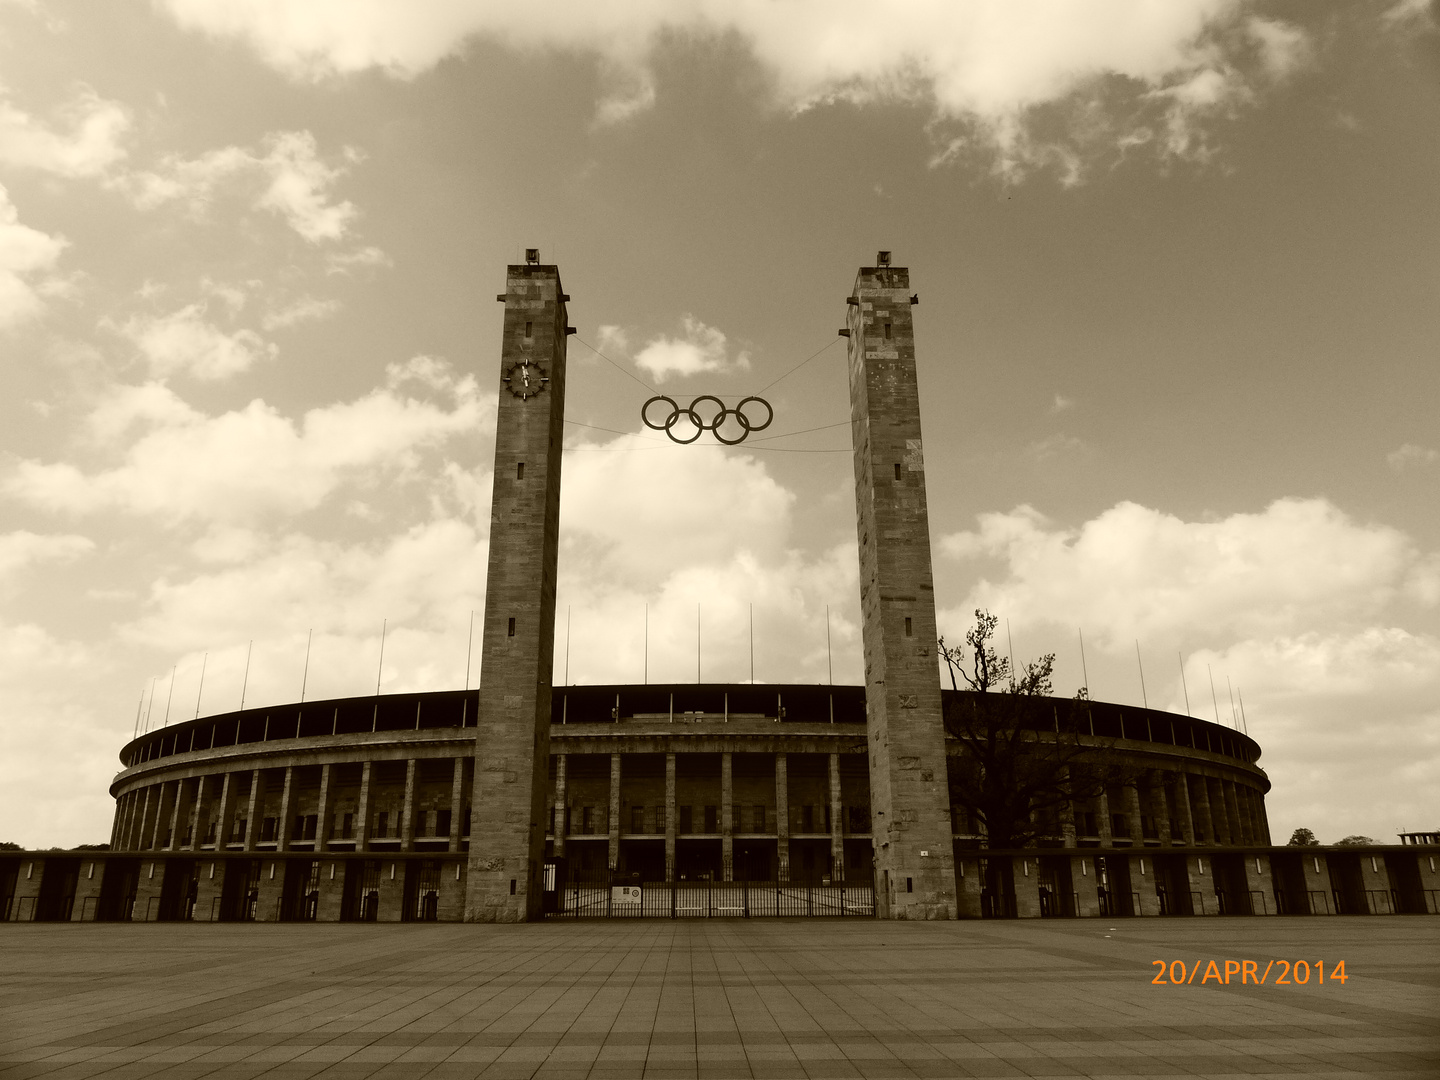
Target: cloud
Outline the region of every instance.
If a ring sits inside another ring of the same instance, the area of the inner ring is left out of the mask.
[[[336,313],[341,307],[340,302],[332,299],[324,300],[309,296],[304,296],[283,307],[273,308],[264,315],[261,325],[268,331],[292,327],[304,322],[324,320]]]
[[[1219,520],[1193,522],[1125,501],[1076,528],[1056,527],[1031,508],[981,515],[978,529],[942,537],[938,548],[953,559],[1000,558],[1008,571],[1002,580],[981,579],[960,611],[981,605],[1024,622],[1050,621],[1061,626],[1082,626],[1110,645],[1175,635],[1257,636],[1299,632],[1314,625],[1369,618],[1403,591],[1407,575],[1424,561],[1407,535],[1388,526],[1359,524],[1324,499],[1279,499],[1259,513],[1238,513]]]
[[[67,245],[67,241],[21,224],[16,209],[4,187],[0,184],[0,329],[11,327],[37,315],[44,307],[43,297],[61,287],[54,275],[47,275]]]
[[[23,530],[0,534],[0,582],[37,562],[47,561],[66,562],[72,561],[94,550],[95,543],[87,537],[72,534],[58,535],[42,535]]]
[[[683,318],[684,336],[679,338],[659,336],[649,341],[634,358],[636,366],[650,373],[658,384],[672,376],[685,377],[697,374],[748,370],[750,366],[748,353],[742,350],[731,359],[727,351],[727,339],[724,333],[686,314]]]
[[[389,256],[379,248],[374,246],[365,246],[346,252],[332,252],[327,257],[327,272],[331,274],[347,274],[357,268],[389,266],[394,265]]]
[[[1433,465],[1440,460],[1440,452],[1435,449],[1408,443],[1386,455],[1387,464],[1396,472],[1402,472],[1409,468],[1421,468]]]
[[[59,110],[59,118],[71,128],[68,134],[57,133],[8,101],[0,100],[0,164],[32,169],[70,178],[99,177],[127,155],[121,140],[131,127],[129,113],[119,103],[102,99],[87,87],[82,87],[74,98]]]
[[[183,201],[194,214],[204,213],[224,185],[244,182],[252,188],[252,206],[280,215],[294,231],[311,243],[343,240],[358,211],[350,201],[331,202],[330,188],[347,172],[345,165],[329,165],[320,158],[317,142],[309,131],[284,131],[269,133],[262,142],[263,154],[232,145],[189,159],[170,154],[155,171],[131,173],[120,183],[140,209],[150,209],[169,202]],[[352,151],[346,151],[346,161],[353,162],[358,156]]]
[[[274,514],[295,514],[317,507],[346,482],[373,484],[405,478],[421,454],[460,434],[469,437],[493,415],[493,400],[482,400],[473,377],[456,378],[437,361],[421,358],[387,368],[387,384],[357,399],[311,409],[295,421],[258,398],[240,409],[211,416],[182,401],[172,390],[156,384],[113,395],[92,417],[93,432],[128,438],[117,465],[89,473],[68,462],[48,463],[22,459],[9,470],[2,487],[12,496],[45,510],[82,514],[110,510],[156,516],[167,522],[246,522]],[[418,382],[434,401],[407,392]]]
[[[1053,415],[1071,409],[1075,406],[1075,400],[1064,396],[1057,392],[1053,395],[1053,400],[1050,411]]]
[[[1229,725],[1232,685],[1274,786],[1266,801],[1272,832],[1282,840],[1296,827],[1309,827],[1331,840],[1355,831],[1381,837],[1430,813],[1440,792],[1440,638],[1400,623],[1408,601],[1440,603],[1440,555],[1422,553],[1405,533],[1387,526],[1357,522],[1324,499],[1280,499],[1261,511],[1192,522],[1127,501],[1073,528],[1055,525],[1029,507],[981,517],[977,530],[945,536],[937,548],[952,559],[1000,559],[1001,572],[980,577],[960,604],[939,613],[941,627],[953,638],[975,607],[987,608],[1013,625],[1017,658],[1049,650],[1059,654],[1065,681],[1084,677],[1098,697],[1199,715]],[[1076,626],[1083,628],[1088,666],[1077,654]],[[1145,689],[1137,665],[1137,650],[1143,652]],[[1184,651],[1182,683],[1175,653]],[[1219,707],[1209,697],[1212,675]]]
[[[115,329],[137,346],[152,376],[163,378],[178,373],[209,381],[222,380],[249,370],[257,360],[274,358],[279,351],[274,344],[265,342],[252,330],[240,329],[227,334],[205,318],[206,306],[197,302],[167,315],[152,317],[134,316]]]
[[[332,0],[296,7],[278,0],[167,0],[166,7],[183,28],[247,41],[265,61],[299,79],[321,79],[377,68],[396,78],[413,78],[480,38],[517,50],[547,50],[596,56],[603,76],[597,122],[621,122],[646,110],[656,98],[650,59],[660,43],[675,38],[743,41],[767,74],[778,106],[796,112],[837,101],[914,103],[929,110],[940,163],[982,149],[1002,175],[1013,177],[1038,166],[1056,167],[1068,182],[1078,181],[1088,152],[1149,144],[1161,155],[1199,156],[1209,151],[1199,125],[1252,100],[1253,86],[1287,76],[1299,66],[1306,48],[1304,32],[1275,18],[1247,17],[1239,0],[1121,0],[1085,5],[1013,0],[961,4],[929,2],[882,14],[861,0],[807,0],[784,4],[699,0],[598,5],[574,0],[520,7],[454,0],[422,9]],[[1057,105],[1069,111],[1058,125],[1040,113]]]

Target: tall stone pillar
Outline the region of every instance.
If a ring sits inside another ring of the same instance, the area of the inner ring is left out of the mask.
[[[1231,836],[1231,844],[1238,846],[1246,844],[1251,842],[1239,805],[1237,797],[1237,786],[1233,780],[1221,780],[1221,786],[1227,818],[1230,824]]]
[[[567,754],[557,754],[556,759],[556,776],[552,828],[554,854],[557,858],[566,856],[566,843],[567,771]]]
[[[330,790],[332,767],[329,762],[321,765],[320,783],[317,804],[316,836],[313,845],[313,851],[318,853],[326,850],[330,834]]]
[[[831,872],[832,880],[843,881],[845,876],[843,805],[838,753],[831,752],[828,757],[829,773],[829,791],[831,850]]]
[[[776,752],[775,758],[776,802],[777,868],[777,881],[786,884],[789,880],[789,833],[790,821],[788,791],[788,776],[787,755],[782,752]]]
[[[567,335],[566,301],[556,266],[539,264],[538,252],[527,251],[527,264],[508,266],[499,373],[494,480],[477,723],[470,851],[465,916],[468,921],[517,922],[541,918],[544,815],[546,807]]]
[[[1101,847],[1113,847],[1113,824],[1111,816],[1108,789],[1102,788],[1096,798],[1097,816],[1097,827]]]
[[[677,823],[676,819],[677,803],[677,793],[676,756],[674,752],[667,752],[665,768],[665,854],[666,880],[673,881],[675,877]]]
[[[465,758],[458,757],[453,759],[450,827],[447,848],[451,852],[458,852],[462,826],[462,815],[464,806],[463,795],[464,770]]]
[[[957,913],[939,673],[935,651],[937,637],[912,316],[908,269],[889,266],[889,252],[881,252],[876,266],[860,268],[849,303],[847,324],[872,805],[877,881],[877,916],[908,919],[954,919]]]
[[[1211,811],[1208,787],[1205,776],[1196,773],[1192,809],[1196,817],[1194,838],[1196,843],[1201,842],[1199,838],[1203,832],[1204,842],[1213,845],[1218,843],[1218,835]],[[1189,791],[1190,774],[1183,774]]]
[[[621,796],[622,762],[621,754],[612,752],[609,791],[608,820],[608,865],[611,870],[619,869],[621,819]]]
[[[355,852],[367,851],[370,834],[370,794],[372,771],[372,762],[367,760],[362,763],[361,780],[357,800],[355,828]]]
[[[249,852],[254,850],[259,831],[259,823],[257,819],[257,812],[263,813],[264,804],[262,795],[264,782],[263,771],[255,768],[252,772],[247,809],[246,830],[243,846],[245,851]]]
[[[150,814],[150,808],[152,793],[155,785],[149,785],[144,790],[144,799],[140,812],[137,832],[131,846],[133,850],[143,850],[147,824],[151,821]]]
[[[206,800],[211,784],[209,775],[202,774],[196,780],[194,800],[189,819],[189,830],[190,840],[187,846],[189,850],[199,850],[202,840],[202,826],[205,820],[204,816]]]
[[[1194,846],[1195,841],[1195,830],[1193,812],[1190,801],[1188,784],[1184,772],[1168,774],[1174,783],[1177,811],[1183,843]]]
[[[415,825],[414,821],[417,772],[417,759],[407,759],[406,781],[404,790],[400,833],[402,851],[412,851],[414,847]]]
[[[175,781],[176,789],[168,827],[168,839],[164,846],[166,851],[174,851],[178,849],[181,834],[180,829],[180,820],[187,780],[183,777]]]
[[[733,881],[733,814],[732,755],[729,751],[721,753],[721,793],[720,820],[722,851],[722,880]]]
[[[215,840],[214,851],[219,852],[224,851],[228,842],[233,814],[234,796],[234,787],[233,778],[236,774],[226,771],[222,775],[219,801],[215,813]]]
[[[286,766],[284,772],[283,788],[278,816],[276,838],[276,852],[283,852],[288,850],[289,840],[291,833],[290,814],[293,803],[294,779],[294,766]]]

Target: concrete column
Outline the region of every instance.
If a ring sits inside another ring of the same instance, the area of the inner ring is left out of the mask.
[[[115,806],[112,816],[112,832],[109,844],[111,850],[119,850],[119,838],[126,798],[122,795],[116,798]]]
[[[732,773],[732,756],[730,752],[721,752],[721,794],[720,821],[722,845],[722,876],[725,881],[733,880]]]
[[[355,852],[368,851],[370,806],[370,786],[372,771],[372,763],[368,760],[363,762],[356,817]]]
[[[676,815],[676,754],[667,751],[665,772],[665,859],[667,880],[674,880],[677,826]]]
[[[1227,803],[1224,780],[1210,777],[1207,781],[1212,809],[1212,818],[1216,824],[1218,834],[1223,836],[1223,843],[1228,846],[1237,845],[1240,841],[1235,820]]]
[[[1137,848],[1143,845],[1143,830],[1141,820],[1141,805],[1139,793],[1140,780],[1138,778],[1133,781],[1122,786],[1122,797],[1124,801],[1125,812],[1132,845]]]
[[[252,773],[247,808],[246,833],[244,839],[244,851],[249,852],[254,850],[256,841],[259,831],[259,824],[257,820],[257,810],[263,812],[263,802],[261,798],[262,787],[264,780],[262,769],[255,769]]]
[[[285,766],[282,795],[278,817],[276,840],[276,852],[283,852],[287,850],[291,830],[290,815],[292,804],[293,776],[294,766]]]
[[[115,839],[112,843],[112,850],[129,850],[130,823],[134,813],[135,801],[135,793],[131,791],[121,795],[117,805],[117,826]]]
[[[1232,780],[1225,780],[1221,782],[1225,800],[1226,812],[1231,825],[1232,837],[1232,843],[1239,845],[1247,844],[1252,842],[1237,797],[1237,784]]]
[[[1096,797],[1097,811],[1097,826],[1101,847],[1111,847],[1113,842],[1112,827],[1108,792],[1103,786]]]
[[[1062,837],[1062,845],[1067,848],[1077,848],[1077,831],[1075,823],[1075,812],[1073,800],[1067,800],[1060,805],[1058,812]],[[1067,767],[1062,770],[1063,781],[1069,791],[1070,777],[1070,771]]]
[[[178,781],[162,781],[158,786],[158,792],[152,838],[150,846],[152,850],[164,850],[166,846],[163,834],[164,826],[168,824],[173,814],[172,805],[178,794]]]
[[[1268,823],[1268,817],[1265,807],[1263,794],[1257,791],[1255,795],[1261,838],[1266,846],[1273,846]]]
[[[413,851],[414,833],[415,797],[417,766],[417,759],[408,759],[407,765],[401,824],[401,851]]]
[[[150,807],[152,795],[153,784],[144,789],[145,793],[139,816],[138,827],[132,847],[137,850],[143,850],[147,831],[147,825],[150,820]]]
[[[196,781],[194,800],[189,820],[190,842],[187,849],[194,851],[199,849],[201,841],[201,825],[205,802],[211,786],[211,777],[202,774]]]
[[[215,851],[220,852],[225,850],[231,825],[230,819],[233,815],[233,802],[234,786],[231,778],[236,774],[225,772],[222,776],[219,804],[216,813],[216,830]]]
[[[1183,771],[1169,774],[1175,783],[1176,807],[1183,840],[1192,846],[1195,842],[1194,817],[1190,801],[1188,783],[1186,779],[1186,775]]]
[[[789,811],[787,757],[785,753],[775,753],[777,857],[777,880],[782,883],[789,882]]]
[[[1208,784],[1203,774],[1195,774],[1194,781],[1192,809],[1196,817],[1197,836],[1195,841],[1199,844],[1198,833],[1203,832],[1205,843],[1213,845],[1218,843],[1216,828],[1210,805]],[[1181,773],[1186,777],[1187,788],[1189,788],[1190,775]]]
[[[557,858],[564,857],[566,849],[565,844],[566,839],[565,824],[567,801],[567,754],[556,754],[556,775],[552,823],[553,851]]]
[[[1147,776],[1147,793],[1161,848],[1169,847],[1171,843],[1170,814],[1162,774],[1153,770]]]
[[[608,826],[608,865],[611,870],[618,868],[620,837],[620,820],[621,754],[612,752],[609,789]]]
[[[169,826],[169,841],[165,846],[165,850],[170,851],[178,850],[181,837],[180,822],[182,806],[184,802],[184,794],[187,782],[185,778],[176,781],[176,787],[173,806]]]
[[[332,766],[328,763],[321,765],[321,776],[317,807],[317,825],[313,851],[317,854],[327,849],[328,841],[330,806],[330,786]]]
[[[844,824],[842,820],[843,811],[839,762],[839,754],[832,752],[829,756],[829,790],[832,880],[841,882],[845,877],[844,840]]]
[[[464,808],[464,759],[457,757],[453,762],[451,812],[451,823],[447,849],[450,853],[458,851],[462,829],[462,816]]]

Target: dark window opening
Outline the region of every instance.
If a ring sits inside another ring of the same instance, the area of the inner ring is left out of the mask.
[[[801,808],[801,832],[810,833],[814,831],[814,807],[810,805],[803,805]]]
[[[632,806],[631,811],[631,826],[630,831],[633,833],[644,833],[644,810],[643,806]]]
[[[509,888],[510,895],[516,895],[516,879],[510,879],[510,890]]]
[[[437,811],[436,815],[435,836],[448,837],[450,834],[452,826],[452,812],[449,808]]]
[[[516,625],[516,619],[512,617],[508,619],[508,637],[515,637]]]
[[[655,808],[655,824],[657,833],[663,833],[667,830],[666,808],[662,805]]]
[[[894,463],[894,474],[896,482],[902,480],[901,463]]]
[[[524,480],[524,474],[525,466],[524,462],[517,462],[517,467],[516,480]]]
[[[883,324],[883,335],[885,340],[890,340],[892,336],[892,327],[891,323],[887,322]]]
[[[267,817],[262,820],[262,824],[260,840],[263,842],[275,841],[277,832],[277,819],[273,817]]]
[[[913,879],[907,876],[906,881],[906,893],[913,893]]]
[[[678,808],[679,817],[678,824],[678,832],[689,834],[693,832],[693,808],[687,805]]]
[[[527,339],[533,336],[532,329],[532,323],[528,321],[525,324],[524,335]]]
[[[707,805],[704,809],[704,832],[712,834],[718,832],[718,816],[716,807]]]
[[[909,637],[913,636],[913,631],[912,618],[907,616],[904,620],[904,632],[906,637]]]

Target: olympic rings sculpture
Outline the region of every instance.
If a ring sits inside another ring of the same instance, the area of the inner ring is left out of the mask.
[[[744,441],[751,432],[765,430],[773,421],[773,408],[765,399],[754,396],[744,398],[733,408],[729,408],[718,398],[711,395],[702,395],[695,398],[689,407],[680,407],[674,399],[662,394],[649,399],[642,407],[642,420],[651,430],[664,431],[672,441],[682,445],[694,443],[704,431],[711,431],[718,442],[727,445],[736,445]],[[670,408],[669,414],[659,423],[648,416],[650,407],[657,402],[666,402]],[[763,422],[757,422],[746,415],[745,408],[753,402],[766,408],[766,416]],[[739,425],[740,431],[737,437],[729,438],[720,430],[730,416]],[[683,418],[694,430],[686,438],[676,434],[675,427]],[[712,402],[716,408],[707,420],[703,414],[711,414],[712,410],[701,405]]]

